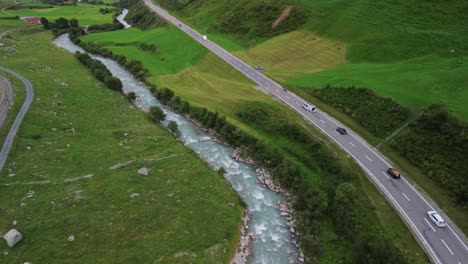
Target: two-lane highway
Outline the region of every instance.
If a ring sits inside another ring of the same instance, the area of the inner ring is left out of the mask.
[[[293,93],[284,90],[283,87],[222,48],[209,40],[204,40],[203,36],[171,15],[163,9],[153,4],[149,0],[145,0],[146,5],[160,16],[178,27],[182,30],[254,82],[267,90],[270,94],[283,102],[313,124],[343,149],[357,162],[400,215],[420,244],[434,263],[455,264],[468,263],[468,249],[465,236],[442,211],[438,208],[436,204],[423,194],[422,194],[403,177],[396,179],[391,178],[386,172],[391,165],[382,154],[377,151],[352,131],[348,129],[348,135],[342,135],[337,132],[336,127],[345,127],[322,111],[312,113],[305,110],[302,106],[305,101]],[[444,228],[439,228],[432,223],[425,213],[431,210],[437,210],[449,224]]]

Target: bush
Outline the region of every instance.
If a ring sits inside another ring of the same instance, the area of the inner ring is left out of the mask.
[[[180,137],[181,133],[178,128],[178,126],[176,122],[175,121],[171,121],[169,122],[167,127],[170,131],[176,138]]]
[[[134,101],[136,98],[136,96],[134,92],[129,92],[127,95],[127,99],[131,101]]]
[[[152,106],[149,111],[153,119],[157,121],[157,122],[161,122],[165,120],[165,115],[163,111],[160,107],[154,106]]]

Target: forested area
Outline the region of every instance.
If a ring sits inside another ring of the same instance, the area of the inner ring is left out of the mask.
[[[324,102],[349,116],[360,125],[379,138],[383,138],[390,134],[404,124],[411,117],[411,111],[405,108],[389,98],[381,97],[377,95],[371,90],[366,88],[344,87],[340,88],[336,87],[327,86],[321,89],[311,89],[307,91]]]
[[[468,124],[455,117],[448,111],[446,107],[438,105],[434,105],[427,108],[420,117],[399,135],[390,145],[412,163],[421,168],[427,177],[440,184],[443,188],[452,193],[458,203],[464,206],[468,206],[468,177],[466,176],[468,171],[468,164],[467,160],[468,154]]]

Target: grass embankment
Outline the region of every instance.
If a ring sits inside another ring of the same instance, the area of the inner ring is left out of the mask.
[[[221,176],[209,168],[195,155],[172,137],[168,131],[156,124],[145,114],[134,108],[121,94],[112,91],[94,79],[88,70],[66,51],[52,46],[50,33],[39,30],[14,32],[9,42],[16,44],[19,51],[7,54],[0,49],[3,64],[30,79],[34,86],[36,97],[20,129],[6,166],[0,175],[0,213],[0,227],[2,235],[12,228],[17,228],[24,236],[23,240],[12,249],[0,242],[0,263],[22,263],[28,261],[34,263],[59,262],[74,263],[127,263],[132,262],[145,263],[157,260],[172,263],[189,263],[193,262],[210,263],[227,262],[237,243],[242,207],[237,196]],[[146,177],[137,174],[137,170],[142,167],[150,168],[150,173]],[[65,183],[66,178],[80,177],[90,174],[94,176]],[[51,181],[42,185],[27,184],[36,181]],[[113,165],[134,161],[115,169],[110,169]],[[139,193],[140,197],[130,198],[132,193]],[[68,241],[72,234],[75,241]]]
[[[74,18],[78,18],[81,25],[103,24],[111,22],[113,13],[109,13],[103,14],[98,11],[102,8],[110,8],[107,6],[92,5],[86,4],[81,4],[79,3],[75,6],[62,6],[54,5],[53,8],[49,8],[39,9],[40,8],[30,9],[6,10],[11,14],[15,16],[26,17],[45,17],[51,22],[52,22],[61,17],[64,17],[68,19]],[[46,7],[51,5],[43,4],[38,2],[29,3],[21,4],[21,6],[26,5],[24,6],[30,5],[39,6],[43,5]]]
[[[207,54],[197,62],[190,61],[189,57],[179,55],[177,64],[185,66],[174,74],[159,75],[151,61],[156,60],[161,56],[172,57],[176,50],[172,47],[175,43],[169,42],[170,47],[157,46],[157,51],[174,52],[173,54],[153,54],[147,51],[137,51],[132,45],[134,39],[127,41],[127,45],[123,45],[121,39],[116,41],[118,32],[94,34],[81,39],[85,41],[98,41],[111,48],[117,45],[112,41],[119,42],[119,49],[114,51],[127,56],[129,60],[141,58],[144,53],[147,59],[142,60],[143,65],[148,68],[153,75],[147,79],[161,87],[168,87],[175,91],[178,96],[194,105],[208,108],[212,111],[217,111],[221,115],[226,115],[229,121],[241,127],[250,134],[262,139],[269,146],[279,149],[280,153],[292,160],[303,170],[307,172],[307,179],[311,185],[318,186],[326,184],[328,175],[316,167],[317,162],[310,158],[305,147],[297,143],[294,139],[278,134],[270,133],[253,124],[246,123],[239,117],[239,113],[248,108],[260,106],[268,111],[275,114],[276,122],[280,121],[286,123],[297,124],[305,130],[308,136],[319,138],[340,161],[341,165],[361,176],[352,182],[358,189],[359,196],[363,194],[365,213],[370,217],[363,219],[370,230],[375,230],[396,244],[400,248],[409,263],[425,263],[426,257],[400,219],[364,175],[359,172],[359,168],[336,147],[328,142],[322,135],[295,113],[288,108],[276,102],[266,95],[252,88],[253,84],[230,66],[211,54]],[[352,253],[353,248],[350,241],[337,234],[333,224],[328,224],[333,221],[327,216],[320,220],[320,235],[324,253],[321,259],[322,263],[336,263],[349,257]],[[170,39],[172,30],[164,29],[156,29],[141,34],[143,35],[158,34],[159,39]],[[188,41],[176,49],[194,50],[196,43]]]

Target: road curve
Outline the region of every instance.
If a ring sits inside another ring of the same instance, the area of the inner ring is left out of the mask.
[[[352,157],[366,173],[379,190],[394,207],[433,263],[442,264],[455,264],[468,263],[468,249],[465,236],[439,207],[428,197],[420,191],[403,177],[397,180],[389,177],[386,172],[389,167],[393,167],[387,159],[377,150],[371,146],[355,133],[348,128],[348,135],[341,135],[334,130],[338,127],[346,127],[322,111],[312,113],[303,109],[302,105],[305,101],[294,93],[286,92],[281,85],[275,82],[216,44],[209,40],[204,40],[203,36],[159,7],[155,5],[149,0],[144,0],[146,5],[164,19],[177,26],[195,40],[235,68],[251,80],[265,89],[273,96],[277,98],[301,115],[305,119],[314,125],[329,137]],[[431,210],[436,210],[444,217],[448,224],[447,228],[437,228],[425,214]]]
[[[0,132],[2,128],[7,117],[8,111],[13,102],[13,98],[14,94],[12,86],[9,80],[0,75]]]
[[[18,129],[23,119],[31,104],[34,97],[34,93],[32,85],[30,81],[17,73],[5,68],[0,66],[0,70],[8,73],[14,76],[22,81],[26,89],[26,96],[25,100],[10,129],[0,151],[0,171],[2,170],[7,158],[15,137]]]

